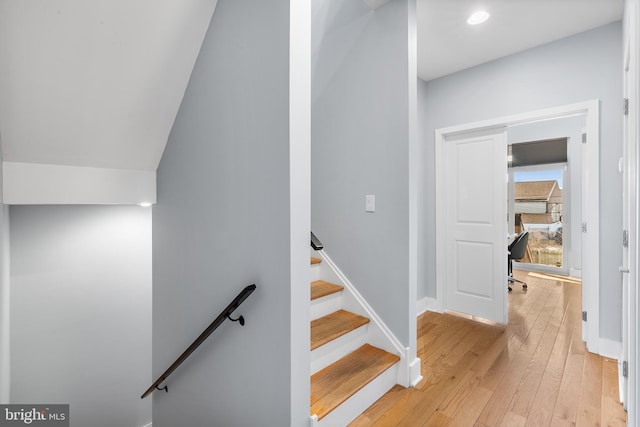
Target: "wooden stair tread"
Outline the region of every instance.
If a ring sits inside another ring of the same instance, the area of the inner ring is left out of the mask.
[[[369,323],[370,319],[344,310],[339,310],[326,316],[316,319],[311,322],[311,351],[365,324]]]
[[[311,265],[316,264],[318,264],[322,262],[322,258],[312,257],[310,259],[310,263]]]
[[[397,356],[365,343],[365,345],[311,376],[311,406],[310,415],[317,415],[318,419],[322,418],[401,359]]]
[[[341,292],[344,287],[321,280],[318,280],[311,283],[311,301],[334,293]]]

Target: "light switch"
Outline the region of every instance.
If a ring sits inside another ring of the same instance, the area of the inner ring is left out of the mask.
[[[365,198],[365,211],[368,212],[375,212],[375,195],[366,195]]]

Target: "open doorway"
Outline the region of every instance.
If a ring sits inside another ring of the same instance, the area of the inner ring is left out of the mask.
[[[518,124],[508,128],[509,139],[508,152],[508,233],[513,236],[526,230],[530,235],[524,258],[513,266],[518,269],[582,278],[582,229],[582,136],[586,118],[583,113],[544,120]]]
[[[568,207],[570,189],[563,186],[566,164],[556,164],[514,167],[509,168],[509,181],[510,191],[514,196],[509,199],[509,219],[514,218],[508,224],[509,234],[517,234],[527,231],[529,236],[524,258],[515,264],[515,268],[533,271],[541,271],[557,274],[568,275],[567,261],[568,255],[567,234],[564,229],[569,229],[565,212]]]
[[[440,224],[436,229],[436,247],[445,248],[449,239],[453,238],[453,230],[445,225],[451,216],[446,203],[451,182],[447,180],[447,147],[462,135],[505,127],[509,130],[508,143],[512,143],[519,131],[524,131],[527,126],[546,122],[553,123],[556,119],[563,118],[579,117],[584,126],[589,143],[582,144],[582,129],[578,126],[574,137],[577,142],[568,151],[569,175],[563,176],[563,187],[570,183],[581,197],[575,200],[575,193],[571,195],[571,206],[580,208],[568,213],[563,203],[562,216],[575,218],[571,223],[573,241],[565,241],[566,229],[564,229],[563,246],[572,245],[563,264],[572,273],[583,280],[583,311],[589,312],[589,323],[583,322],[583,338],[591,352],[599,353],[599,265],[598,261],[599,247],[599,104],[596,100],[582,103],[569,105],[440,129],[436,129],[436,224]],[[450,276],[455,267],[447,268],[451,263],[447,251],[437,251],[436,256],[436,270],[437,302],[445,310],[449,309],[448,297],[453,291],[447,287],[456,282]],[[528,137],[519,141],[538,141],[543,139],[528,133]],[[507,186],[505,185],[503,203],[508,203]],[[506,312],[507,298],[502,309]],[[505,237],[502,233],[502,238],[506,248]],[[503,233],[508,231],[505,224]],[[472,316],[478,314],[470,312]],[[496,233],[500,232],[497,226]]]
[[[582,251],[583,193],[583,135],[586,124],[586,114],[574,114],[545,120],[519,124],[509,128],[509,184],[508,223],[509,233],[529,232],[529,242],[525,258],[513,266],[518,269],[570,276],[577,278],[582,278]]]

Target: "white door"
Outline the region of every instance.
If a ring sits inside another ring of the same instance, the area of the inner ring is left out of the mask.
[[[445,161],[446,247],[446,295],[445,308],[501,323],[507,323],[507,161],[507,140],[505,127],[454,137],[447,137],[445,143]]]

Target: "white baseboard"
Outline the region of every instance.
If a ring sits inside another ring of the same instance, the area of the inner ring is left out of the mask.
[[[621,342],[608,339],[604,338],[599,338],[599,348],[598,355],[612,359],[618,360],[621,353],[621,348],[622,344]]]
[[[423,378],[421,374],[421,359],[416,357],[409,365],[409,369],[410,383],[411,387],[415,387]]]
[[[429,303],[429,299],[430,298],[427,297],[420,299],[417,302],[417,315],[419,316],[428,311]]]
[[[417,312],[419,316],[427,311],[431,311],[441,313],[445,312],[443,308],[437,299],[428,297],[425,297],[417,301]]]
[[[624,405],[625,411],[627,408],[627,403],[626,398],[627,400],[626,392],[625,379],[623,375],[623,363],[622,358],[623,360],[622,353],[618,360],[618,370],[619,402]]]

